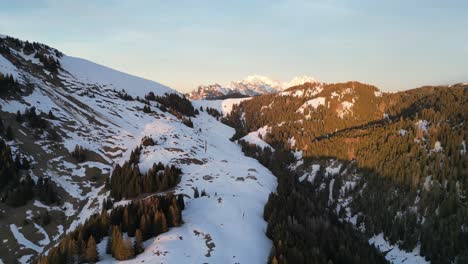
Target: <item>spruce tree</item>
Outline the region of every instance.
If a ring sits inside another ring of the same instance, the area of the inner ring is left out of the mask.
[[[122,242],[122,236],[118,226],[116,225],[114,225],[112,231],[112,256],[117,258],[117,256],[120,256],[120,250]]]
[[[86,260],[90,263],[94,263],[98,261],[98,255],[96,243],[93,236],[91,235],[88,240],[87,244],[86,253]]]
[[[134,248],[135,255],[139,254],[143,252],[143,239],[142,234],[140,230],[141,229],[137,229],[135,233],[135,237]]]
[[[8,140],[13,140],[14,138],[13,130],[12,130],[11,126],[8,126],[6,131],[6,135],[5,135]]]
[[[108,238],[106,246],[106,254],[113,255],[113,238],[112,240],[113,234],[113,227],[109,227],[108,234]]]

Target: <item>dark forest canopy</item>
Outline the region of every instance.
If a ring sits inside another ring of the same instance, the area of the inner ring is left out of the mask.
[[[412,251],[420,242],[422,255],[433,263],[464,263],[468,256],[468,236],[463,227],[468,225],[467,195],[468,177],[468,158],[466,150],[466,142],[468,130],[468,88],[462,84],[449,87],[427,87],[391,94],[381,94],[373,86],[352,82],[341,84],[328,84],[318,89],[317,85],[308,84],[289,89],[289,95],[267,95],[244,101],[223,121],[236,128],[235,140],[266,125],[272,129],[263,139],[278,151],[301,150],[306,161],[318,161],[329,158],[340,160],[344,164],[351,162],[362,178],[357,188],[350,192],[352,213],[361,215],[358,219],[366,228],[365,234],[369,237],[382,232],[391,243],[398,243],[403,250]],[[260,160],[266,166],[272,167],[271,154],[261,154],[269,151],[244,146],[244,152]],[[281,200],[282,189],[299,189],[294,181],[279,179],[278,196],[268,203]],[[305,109],[303,113],[296,111],[307,101],[318,97],[325,97],[324,104],[314,108]],[[354,102],[350,112],[340,116],[340,104],[345,101]],[[301,213],[294,210],[273,221],[269,220],[269,228],[286,217]],[[327,198],[322,203],[314,206],[329,207]],[[308,191],[313,194],[319,186],[315,186]],[[276,247],[281,238],[273,237]],[[295,146],[290,145],[290,138],[294,138]],[[288,259],[288,251],[283,253],[283,258]],[[293,92],[305,96],[292,96]],[[332,214],[326,219],[337,217]],[[339,186],[339,176],[335,184]],[[276,206],[266,206],[272,210]]]

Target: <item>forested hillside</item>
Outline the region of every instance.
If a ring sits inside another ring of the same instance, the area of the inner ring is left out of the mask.
[[[235,130],[219,122],[220,113],[211,106],[196,107],[183,95],[159,83],[123,73],[89,61],[69,56],[49,46],[0,35],[0,242],[0,263],[110,263],[125,260],[129,263],[262,263],[268,258],[271,242],[265,234],[266,223],[262,217],[263,208],[270,193],[276,189],[276,180],[270,171],[253,159],[246,157],[237,145],[229,140]],[[247,238],[240,242],[240,235]]]
[[[398,93],[381,93],[375,87],[356,82],[322,85],[317,84],[294,87],[280,94],[263,96],[244,101],[223,121],[236,127],[235,140],[253,131],[268,131],[261,138],[277,151],[293,152],[299,160],[289,164],[290,174],[296,175],[297,182],[279,181],[283,188],[293,188],[298,182],[308,186],[310,194],[327,199],[316,198],[312,200],[316,207],[326,207],[331,216],[350,222],[372,241],[382,232],[386,242],[398,245],[400,249],[411,252],[415,249],[431,263],[466,263],[468,255],[468,212],[466,199],[468,179],[468,158],[466,154],[466,142],[468,127],[465,121],[468,117],[468,86],[460,84],[448,87],[425,87]],[[277,217],[269,216],[269,228],[277,225]],[[298,218],[302,209],[297,208],[290,212]],[[278,197],[269,201],[281,200],[281,190]],[[277,248],[280,238],[274,238]],[[287,250],[283,255],[289,261]],[[282,217],[292,217],[290,213]],[[331,164],[336,167],[334,173]]]

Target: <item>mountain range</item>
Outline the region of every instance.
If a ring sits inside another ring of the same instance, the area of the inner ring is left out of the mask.
[[[201,86],[188,96],[157,82],[130,75],[86,60],[70,56],[44,44],[0,35],[0,242],[0,263],[154,263],[468,263],[467,154],[468,85],[428,86],[392,93],[383,92],[375,86],[355,81],[339,83],[324,83],[305,76],[282,82],[256,75],[224,85]]]
[[[251,75],[242,80],[229,82],[228,84],[224,85],[217,84],[205,85],[201,85],[196,89],[188,94],[188,98],[196,100],[205,99],[214,99],[236,97],[248,97],[279,92],[290,87],[304,84],[309,82],[314,83],[319,82],[310,76],[301,76],[292,78],[289,82],[281,82],[264,76],[256,75]]]

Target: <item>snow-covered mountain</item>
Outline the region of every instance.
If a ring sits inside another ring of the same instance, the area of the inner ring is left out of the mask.
[[[401,229],[391,229],[391,237],[414,233],[406,226],[437,224],[438,208],[443,221],[458,221],[457,225],[442,225],[456,235],[465,225],[463,211],[452,204],[459,201],[459,208],[466,208],[464,185],[454,177],[442,184],[430,174],[421,174],[418,192],[407,195],[408,188],[398,189],[401,183],[377,180],[378,174],[368,173],[368,168],[378,168],[391,179],[405,174],[394,174],[394,165],[402,173],[415,163],[414,171],[443,170],[439,161],[447,158],[455,176],[466,163],[466,100],[468,87],[461,85],[450,87],[426,87],[396,94],[384,93],[373,86],[357,82],[326,84],[307,76],[296,77],[286,83],[256,75],[224,85],[201,86],[189,95],[193,100],[162,84],[134,76],[85,60],[66,55],[53,48],[0,35],[0,242],[0,263],[35,263],[39,256],[49,255],[54,261],[39,259],[39,263],[89,263],[88,253],[95,249],[101,263],[115,263],[119,257],[126,263],[295,263],[309,260],[375,263],[428,263],[427,253],[447,250],[435,242],[433,250],[428,250],[423,243],[403,248],[396,237],[391,238],[385,230],[366,232],[381,227],[381,215]],[[431,202],[429,192],[433,188],[450,199],[441,206]],[[445,241],[445,229],[429,228],[428,240],[436,233]],[[129,191],[117,197],[113,196],[116,187]],[[177,201],[159,200],[154,197],[176,197]],[[91,233],[98,234],[94,241],[83,237]],[[384,208],[383,213],[373,213],[378,208]],[[459,247],[446,243],[449,250]],[[461,167],[450,160],[463,162]],[[156,185],[157,190],[151,189],[146,185]],[[168,179],[165,173],[177,175]],[[108,252],[125,251],[119,255]]]
[[[270,192],[274,191],[277,183],[271,172],[254,159],[246,157],[235,143],[229,140],[235,130],[223,124],[205,112],[190,117],[193,128],[184,123],[185,116],[172,110],[168,111],[160,103],[142,99],[150,92],[162,97],[171,94],[181,95],[172,89],[161,84],[114,70],[89,61],[65,55],[54,49],[42,44],[26,42],[11,38],[1,37],[0,42],[0,73],[4,76],[12,76],[18,83],[12,91],[0,91],[0,120],[13,131],[13,139],[9,139],[0,130],[0,140],[4,140],[11,149],[13,160],[17,156],[26,158],[32,166],[28,169],[22,169],[22,173],[30,174],[35,182],[41,177],[49,177],[58,191],[60,201],[56,204],[46,205],[36,197],[19,207],[14,208],[4,203],[0,203],[0,242],[0,263],[31,263],[41,254],[45,253],[63,237],[65,232],[69,233],[95,213],[101,212],[104,200],[109,196],[108,180],[116,165],[128,160],[131,151],[141,144],[143,138],[148,137],[154,140],[155,144],[143,147],[139,163],[141,173],[148,171],[154,163],[161,162],[179,167],[182,171],[182,177],[173,192],[185,195],[185,209],[182,213],[184,223],[162,234],[144,241],[145,251],[126,263],[232,263],[263,263],[267,260],[272,244],[265,234],[266,224],[262,216],[263,208]],[[18,122],[17,112],[32,108],[49,125],[44,129],[35,129],[27,122]],[[77,144],[86,149],[86,162],[79,162],[70,155]],[[100,260],[104,263],[112,262],[113,258],[105,252],[105,239],[97,245]],[[207,195],[194,200],[194,188],[205,191]],[[42,222],[45,211],[50,217],[50,224]],[[225,111],[232,103],[221,103]],[[126,204],[129,200],[124,200],[113,206]],[[203,106],[204,102],[198,102],[197,107]]]
[[[188,94],[188,97],[195,100],[204,99],[214,99],[224,97],[248,96],[248,97],[279,92],[290,87],[304,84],[305,83],[313,83],[317,82],[314,78],[307,76],[303,76],[295,77],[291,80],[287,82],[282,82],[264,76],[256,75],[251,75],[242,80],[229,82],[228,84],[224,85],[217,84],[207,85],[201,85],[195,90]]]

